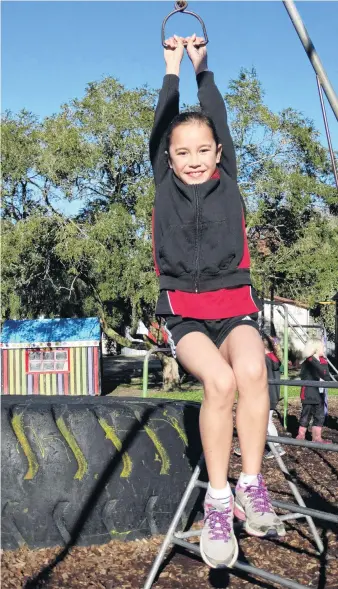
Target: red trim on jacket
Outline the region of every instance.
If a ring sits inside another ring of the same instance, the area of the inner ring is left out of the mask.
[[[278,358],[276,356],[272,351],[270,351],[266,353],[266,357],[267,356],[274,362],[280,363],[278,362],[280,362]]]
[[[247,285],[235,288],[222,289],[215,291],[200,293],[190,293],[179,291],[166,291],[170,305],[168,313],[185,317],[192,317],[196,319],[207,320],[216,320],[257,313],[259,310],[251,295],[251,287]]]

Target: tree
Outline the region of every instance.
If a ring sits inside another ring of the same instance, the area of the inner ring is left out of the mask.
[[[239,165],[239,180],[248,211],[247,217],[249,242],[251,249],[254,281],[259,290],[267,294],[266,288],[273,285],[276,294],[304,301],[311,306],[315,301],[330,298],[334,293],[338,279],[336,240],[337,218],[331,212],[337,203],[337,195],[328,152],[321,144],[314,124],[300,113],[289,108],[277,114],[271,112],[263,102],[264,94],[255,71],[248,72],[243,70],[238,79],[230,82],[230,90],[226,97],[230,112],[230,117]],[[332,326],[332,318],[328,321]]]

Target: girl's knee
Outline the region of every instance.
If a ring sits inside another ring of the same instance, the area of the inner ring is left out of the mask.
[[[235,399],[236,385],[235,377],[231,369],[222,373],[213,375],[204,381],[204,392],[206,401],[218,406],[221,409],[231,406],[232,408]]]
[[[267,385],[267,370],[266,368],[265,357],[257,359],[248,362],[248,364],[242,367],[241,372],[238,379],[244,381],[253,385]]]

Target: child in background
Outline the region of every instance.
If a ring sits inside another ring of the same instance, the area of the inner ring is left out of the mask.
[[[304,440],[312,416],[313,417],[312,434],[312,441],[322,443],[330,443],[330,441],[322,439],[322,429],[325,419],[325,389],[317,387],[303,386],[301,389],[301,394],[302,410],[300,418],[300,424],[297,439]],[[331,380],[328,368],[328,363],[324,355],[324,346],[321,339],[310,339],[306,344],[303,353],[304,360],[301,369],[301,380],[314,380],[319,381],[323,380],[327,381]]]
[[[281,352],[274,339],[266,334],[264,333],[262,337],[265,349],[265,357],[267,368],[268,380],[273,380],[280,381],[280,370],[282,357],[281,356]],[[273,422],[273,413],[276,409],[278,403],[280,399],[280,384],[269,384],[270,409],[268,427],[268,435],[273,436],[278,436],[278,432],[276,427]],[[284,455],[285,451],[279,443],[274,445],[280,456]],[[271,459],[275,457],[272,451],[269,451],[264,457],[267,459]]]

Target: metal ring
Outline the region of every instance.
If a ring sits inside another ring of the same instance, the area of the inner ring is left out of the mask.
[[[181,1],[176,1],[175,4],[175,10],[180,11],[182,11],[186,9],[189,3],[183,0]]]
[[[195,17],[200,23],[203,31],[204,41],[200,46],[206,46],[209,41],[206,29],[204,22],[200,16],[195,13],[191,11],[187,11],[185,10],[189,2],[175,2],[175,9],[164,19],[162,24],[161,39],[163,47],[166,48],[165,39],[165,28],[166,24],[170,17],[179,12]]]

